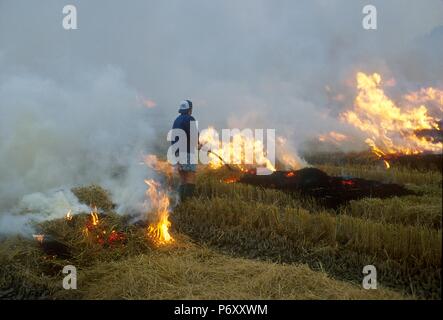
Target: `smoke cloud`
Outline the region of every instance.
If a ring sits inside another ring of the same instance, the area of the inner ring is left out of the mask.
[[[366,31],[361,27],[363,1],[323,1],[216,0],[160,1],[73,0],[69,2],[77,7],[79,29],[68,31],[62,28],[62,2],[51,0],[37,2],[0,0],[0,231],[16,229],[7,219],[25,207],[35,207],[25,200],[39,192],[41,197],[32,198],[37,203],[46,203],[43,198],[53,199],[59,189],[68,190],[73,186],[97,183],[110,190],[120,212],[138,210],[146,187],[142,180],[153,173],[140,163],[142,154],[165,151],[167,133],[177,112],[178,101],[192,99],[199,126],[275,128],[295,151],[307,138],[336,129],[345,133],[360,134],[337,120],[337,115],[352,103],[354,74],[357,70],[382,73],[386,79],[395,78],[399,88],[411,90],[424,86],[443,87],[443,2],[439,0],[421,1],[371,1],[378,8],[378,30]],[[68,195],[64,193],[68,203],[78,206]],[[39,211],[51,211],[40,206]],[[333,98],[342,93],[343,99]]]

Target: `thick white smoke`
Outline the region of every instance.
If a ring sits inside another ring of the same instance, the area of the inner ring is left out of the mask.
[[[65,217],[69,211],[73,215],[91,210],[88,206],[79,203],[75,195],[68,189],[58,189],[54,190],[49,190],[44,193],[38,192],[26,195],[19,201],[18,205],[11,209],[11,212],[4,212],[0,216],[0,233],[5,234],[22,233],[30,236],[33,231],[33,224],[38,222]]]
[[[26,213],[38,220],[37,214],[46,218],[59,217],[67,212],[68,203],[74,211],[80,207],[71,193],[50,192],[46,194],[38,193],[57,188],[65,188],[92,183],[97,183],[110,190],[120,212],[131,210],[139,210],[144,198],[145,185],[142,180],[149,175],[147,167],[141,164],[142,155],[150,151],[155,135],[148,116],[149,111],[137,102],[137,92],[126,84],[123,74],[115,68],[107,68],[95,73],[79,73],[76,85],[57,82],[50,78],[41,77],[27,73],[7,75],[0,78],[0,101],[2,106],[0,121],[0,212],[18,214]],[[0,220],[0,232],[13,231],[22,223],[8,223],[13,220],[10,215]],[[62,196],[65,201],[60,210],[56,210]],[[22,215],[19,220],[26,219]]]

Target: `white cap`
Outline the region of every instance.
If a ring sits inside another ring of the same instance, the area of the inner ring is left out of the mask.
[[[177,110],[181,113],[182,112],[188,111],[191,107],[192,109],[192,102],[189,100],[185,100],[181,101],[179,108],[179,110]]]

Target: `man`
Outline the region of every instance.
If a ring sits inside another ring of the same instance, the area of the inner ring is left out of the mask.
[[[179,110],[180,115],[175,120],[173,124],[173,129],[182,129],[186,134],[187,142],[187,146],[186,150],[182,150],[178,149],[175,156],[179,156],[179,153],[184,152],[186,153],[186,163],[178,163],[178,170],[180,177],[180,181],[179,194],[182,201],[194,195],[195,187],[196,164],[191,164],[191,158],[197,150],[195,149],[198,145],[198,135],[197,138],[197,146],[191,146],[191,127],[193,132],[198,133],[197,125],[196,121],[192,115],[192,102],[189,100],[185,100],[180,103]],[[173,144],[178,141],[178,137],[170,143]]]

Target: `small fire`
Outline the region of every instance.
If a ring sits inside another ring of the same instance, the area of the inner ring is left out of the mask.
[[[92,210],[90,214],[91,214],[91,222],[93,226],[97,226],[99,223],[99,217],[97,207],[95,206],[93,210]]]
[[[99,218],[98,211],[96,206],[94,206],[90,213],[90,220],[83,229],[83,233],[85,237],[89,236],[90,232],[94,231],[98,226],[100,221]]]
[[[67,213],[65,218],[67,221],[71,221],[73,218],[72,214],[72,210],[70,209]]]
[[[385,159],[385,155],[408,154],[416,154],[424,152],[442,152],[443,144],[430,138],[422,137],[416,134],[421,130],[440,130],[438,123],[440,119],[432,117],[428,108],[420,102],[432,102],[442,108],[442,102],[443,92],[437,89],[429,88],[405,96],[405,100],[408,104],[400,107],[386,95],[381,86],[382,80],[380,75],[376,73],[369,75],[359,72],[357,76],[357,84],[358,94],[354,103],[354,109],[341,114],[342,120],[356,127],[367,134],[366,142],[377,156],[384,160],[386,167],[389,168],[389,164]]]
[[[169,229],[172,223],[169,220],[169,207],[170,203],[169,198],[166,193],[160,188],[160,184],[154,180],[150,179],[144,181],[149,187],[145,194],[149,197],[150,202],[149,203],[151,210],[154,210],[156,215],[157,221],[150,224],[147,231],[149,237],[154,240],[154,242],[160,245],[166,244],[175,241],[169,233]]]
[[[376,156],[382,160],[386,168],[386,169],[390,169],[390,163],[384,158],[389,156],[375,145],[372,141],[367,140],[366,142],[371,148],[371,150]]]
[[[40,244],[43,243],[45,236],[44,234],[35,234],[37,235],[33,235],[33,237],[36,241],[40,243]]]
[[[289,172],[284,175],[289,178],[290,177],[296,176],[294,175],[296,174],[292,171]]]

